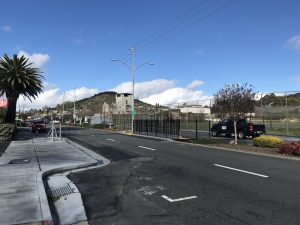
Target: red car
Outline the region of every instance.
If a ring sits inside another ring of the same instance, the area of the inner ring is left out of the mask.
[[[33,121],[30,127],[31,127],[31,132],[34,133],[38,131],[40,131],[45,132],[47,127],[46,123],[43,121]]]

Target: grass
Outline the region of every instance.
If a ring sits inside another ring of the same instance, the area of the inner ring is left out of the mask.
[[[300,122],[296,121],[292,121],[286,122],[288,121],[272,120],[264,120],[264,123],[266,127],[266,130],[267,134],[277,135],[284,136],[291,136],[300,137]],[[190,121],[182,120],[181,123],[181,129],[195,130],[196,128],[196,122],[194,121]],[[207,121],[201,121],[203,122],[198,122],[198,130],[201,131],[208,131],[209,129],[209,122]],[[261,120],[253,120],[251,121],[255,124],[263,124]],[[211,126],[213,123],[212,121]]]

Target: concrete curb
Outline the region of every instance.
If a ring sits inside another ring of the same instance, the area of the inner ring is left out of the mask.
[[[271,157],[275,158],[291,160],[300,161],[300,157],[294,157],[283,155],[276,155],[263,153],[257,152],[253,152],[242,150],[236,149],[232,149],[223,147],[213,146],[205,145],[201,144],[189,143],[177,141],[176,142],[187,145],[202,147],[207,148],[221,150],[229,151],[234,152],[244,153],[247,154],[263,156],[267,157]]]
[[[83,163],[79,165],[60,167],[42,172],[38,173],[37,176],[37,187],[39,194],[40,204],[42,213],[43,221],[42,221],[44,225],[53,225],[53,219],[51,213],[47,196],[43,180],[45,177],[55,173],[58,173],[70,170],[80,169],[82,168],[94,166],[98,164],[98,162],[94,162],[96,163]]]
[[[243,150],[226,148],[224,147],[212,146],[201,144],[191,143],[183,142],[166,138],[148,136],[144,135],[132,134],[127,134],[119,132],[114,131],[110,131],[110,132],[124,135],[131,136],[142,137],[150,139],[155,139],[169,141],[176,142],[181,144],[195,146],[207,148],[211,149],[224,150],[234,152],[244,153],[247,154],[263,156],[267,157],[271,157],[281,159],[291,160],[300,161],[300,157],[295,157],[284,155],[276,155],[263,153],[257,152],[251,152]]]
[[[81,151],[86,154],[90,157],[96,161],[93,163],[83,163],[76,165],[59,167],[42,172],[37,173],[37,186],[42,214],[43,221],[39,221],[44,225],[53,225],[53,219],[51,213],[47,196],[43,181],[43,178],[50,175],[55,173],[59,173],[71,170],[77,170],[84,169],[87,167],[91,168],[99,166],[104,166],[110,163],[111,162],[107,159],[97,154],[90,150],[79,145],[75,143],[65,139],[65,142],[72,146],[79,151]],[[101,163],[101,165],[97,164]]]

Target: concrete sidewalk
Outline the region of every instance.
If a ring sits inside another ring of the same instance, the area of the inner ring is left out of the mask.
[[[46,137],[42,138],[33,137],[29,132],[18,132],[16,141],[11,142],[7,149],[0,159],[0,225],[21,224],[52,224],[52,219],[46,194],[42,178],[47,174],[64,170],[80,168],[95,165],[103,162],[96,156],[78,149],[66,141],[52,141]]]

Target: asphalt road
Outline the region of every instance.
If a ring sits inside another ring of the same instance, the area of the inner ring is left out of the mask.
[[[68,128],[63,131],[63,135],[111,160],[111,164],[105,167],[71,174],[69,178],[75,183],[81,192],[89,221],[91,225],[112,224],[116,225],[165,224],[195,225],[204,224],[233,225],[237,224],[274,225],[300,225],[300,161],[296,161],[259,156],[242,153],[210,149],[175,142],[171,142],[128,136],[101,131],[76,128]]]

